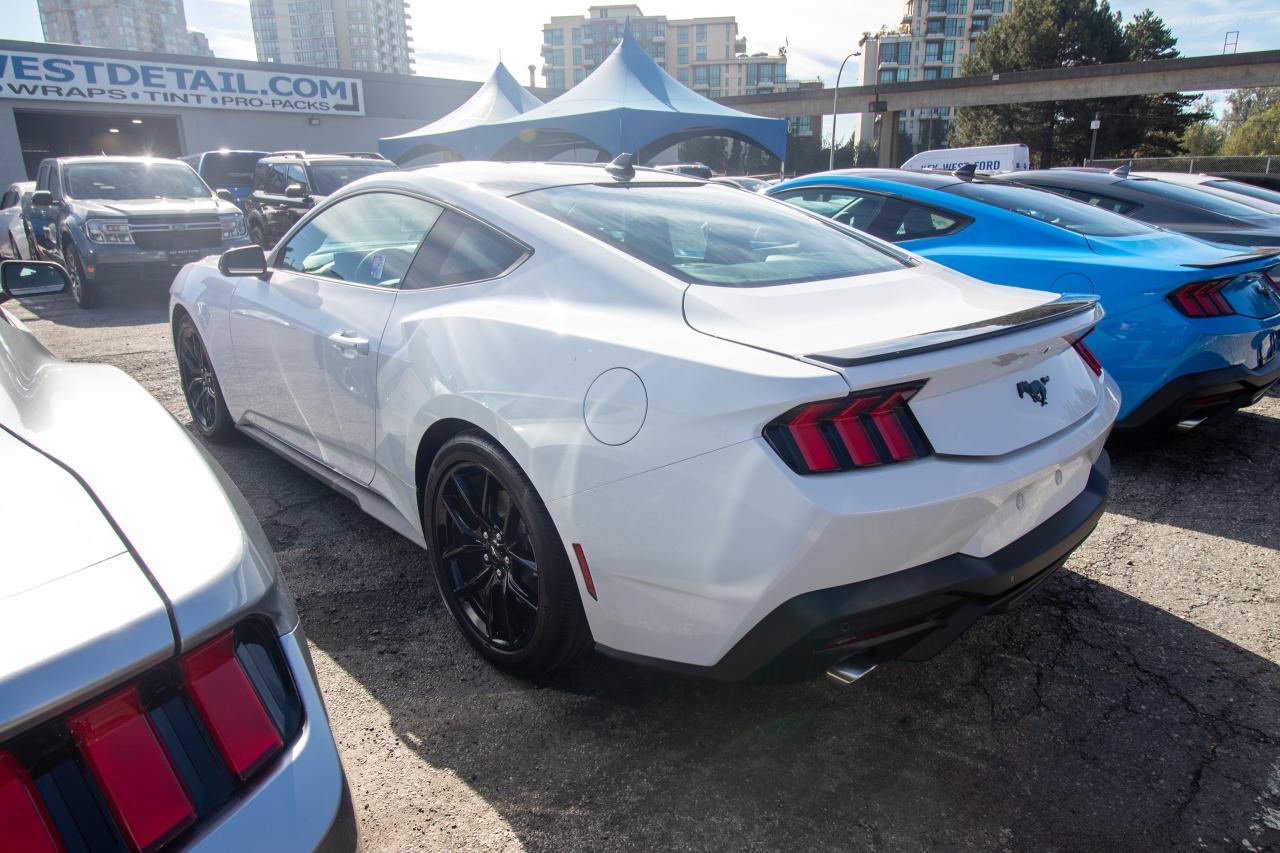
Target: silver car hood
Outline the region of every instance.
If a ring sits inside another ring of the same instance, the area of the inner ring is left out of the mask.
[[[0,433],[5,439],[0,462],[24,465],[31,476],[12,480],[11,498],[2,515],[6,554],[0,574],[0,738],[36,713],[47,713],[97,693],[103,685],[191,647],[255,611],[273,620],[282,633],[296,626],[297,617],[256,519],[218,468],[159,403],[125,373],[108,366],[59,362],[18,322],[0,308]]]

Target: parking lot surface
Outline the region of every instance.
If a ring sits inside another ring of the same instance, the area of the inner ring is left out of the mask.
[[[1042,592],[1009,614],[989,618],[929,663],[886,665],[848,690],[824,684],[723,685],[680,679],[596,658],[558,680],[537,687],[499,674],[472,654],[437,597],[423,552],[293,466],[250,442],[210,449],[258,512],[298,604],[353,792],[367,850],[1113,850],[1280,850],[1280,396],[1273,395],[1223,423],[1158,443],[1114,447],[1110,508],[1095,533]],[[30,300],[12,309],[55,354],[67,360],[108,362],[132,374],[184,423],[190,423],[178,385],[163,296],[156,294],[85,313],[67,295]]]

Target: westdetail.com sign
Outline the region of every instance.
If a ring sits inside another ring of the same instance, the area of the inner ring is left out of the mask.
[[[85,56],[0,51],[0,98],[71,101],[101,104],[126,104],[283,112],[364,115],[359,79],[292,74],[260,70],[230,70],[216,67],[100,58]]]

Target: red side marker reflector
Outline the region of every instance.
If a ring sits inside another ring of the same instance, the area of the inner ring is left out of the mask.
[[[589,594],[595,600],[599,600],[594,583],[582,546],[577,543],[573,543],[573,547],[583,580]]]
[[[64,849],[40,798],[25,768],[10,754],[0,752],[0,849],[36,853],[61,853]]]
[[[283,742],[236,656],[233,633],[228,631],[182,658],[183,681],[188,692],[228,766],[244,781],[282,748]]]
[[[195,820],[194,807],[161,744],[143,707],[138,688],[130,685],[69,719],[69,726],[125,838],[136,851],[152,851],[172,839]]]

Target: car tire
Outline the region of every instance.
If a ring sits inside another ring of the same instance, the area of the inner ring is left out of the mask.
[[[72,295],[77,305],[82,309],[92,309],[100,306],[103,301],[100,289],[96,283],[91,281],[87,276],[74,243],[67,241],[63,247],[63,253],[70,282]]]
[[[526,475],[500,445],[480,432],[464,432],[447,441],[433,460],[424,489],[423,522],[431,568],[443,600],[469,642],[483,657],[507,672],[525,678],[538,678],[566,668],[589,653],[593,643],[566,549],[545,506]]]
[[[203,342],[193,321],[184,315],[177,324],[174,337],[181,387],[195,429],[203,437],[215,443],[227,443],[237,438],[239,433],[226,406],[220,386]]]
[[[266,241],[265,232],[261,223],[251,218],[247,226],[249,239],[253,243],[258,245],[265,250],[269,247]]]

